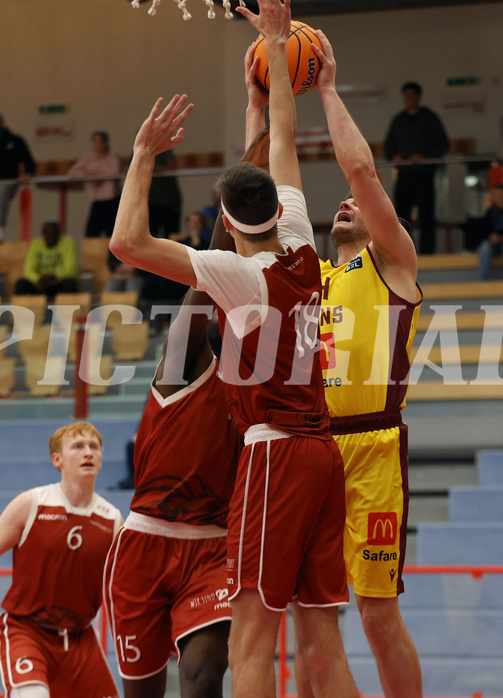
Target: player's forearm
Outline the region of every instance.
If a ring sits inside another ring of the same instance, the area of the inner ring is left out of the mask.
[[[281,140],[295,144],[296,128],[296,112],[293,93],[290,80],[286,50],[286,38],[276,38],[272,40],[266,40],[270,79],[269,114],[270,114],[271,148]]]
[[[150,237],[149,226],[148,199],[155,159],[154,154],[143,150],[134,154],[125,180],[110,246],[112,253],[122,261],[136,266],[141,248]]]
[[[248,149],[251,144],[261,131],[263,131],[266,125],[265,114],[265,110],[249,103],[246,112],[246,149]]]
[[[375,166],[371,150],[343,103],[335,88],[322,91],[321,96],[337,161],[350,184],[353,177],[362,172],[369,174],[375,173]]]
[[[195,285],[196,280],[186,245],[167,239],[158,239],[151,236],[148,223],[148,195],[154,163],[153,153],[141,150],[135,153],[128,172],[110,245],[110,250],[120,260],[135,267],[186,285]]]

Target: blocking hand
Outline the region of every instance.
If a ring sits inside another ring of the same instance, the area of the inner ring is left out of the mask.
[[[285,0],[284,3],[279,0],[258,0],[260,13],[257,16],[245,7],[237,7],[235,10],[245,16],[255,28],[260,33],[267,39],[287,39],[289,35],[291,23],[291,15],[290,6],[291,0]]]
[[[135,152],[142,149],[149,151],[155,156],[170,149],[184,141],[184,135],[182,125],[193,108],[193,104],[186,105],[188,99],[186,95],[175,95],[167,106],[161,111],[163,99],[159,98],[154,105],[149,116],[142,125],[135,139],[134,148]]]

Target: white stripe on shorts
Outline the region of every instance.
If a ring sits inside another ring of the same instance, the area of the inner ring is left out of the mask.
[[[263,423],[250,426],[244,436],[244,442],[245,446],[255,443],[255,442],[268,441],[276,439],[281,439],[293,437],[295,435],[273,428],[269,424]]]
[[[225,537],[227,533],[226,529],[221,528],[215,525],[203,525],[199,526],[178,522],[172,522],[148,516],[135,512],[130,512],[124,524],[125,528],[148,534],[180,539],[207,539]]]

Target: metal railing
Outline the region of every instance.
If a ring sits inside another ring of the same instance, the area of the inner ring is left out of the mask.
[[[66,230],[68,207],[68,194],[77,189],[81,189],[84,183],[96,181],[108,181],[112,180],[123,181],[126,176],[125,172],[115,175],[72,177],[65,175],[58,175],[36,176],[30,178],[27,184],[23,184],[20,193],[19,239],[26,240],[31,238],[31,230],[33,214],[32,207],[32,186],[59,191],[58,212],[59,223],[62,233]],[[453,155],[442,158],[427,159],[421,160],[421,165],[467,165],[479,163],[490,167],[488,186],[492,186],[497,183],[503,181],[503,172],[502,161],[497,155],[487,154],[479,155]],[[217,176],[225,171],[225,167],[197,167],[193,168],[182,168],[165,172],[155,172],[152,177],[189,177],[210,175]],[[329,145],[310,155],[299,148],[300,161],[321,162],[334,157],[333,148]],[[376,158],[375,162],[378,172],[398,167],[417,166],[417,163],[412,163],[405,161],[398,163]],[[0,186],[16,184],[18,180],[1,180]]]

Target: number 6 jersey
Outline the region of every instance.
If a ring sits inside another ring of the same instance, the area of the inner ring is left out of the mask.
[[[57,630],[80,631],[88,626],[98,611],[102,600],[102,576],[107,553],[120,526],[121,516],[120,511],[94,492],[91,505],[85,508],[72,507],[58,483],[32,489],[33,499],[30,514],[19,543],[13,550],[13,581],[1,605],[6,611],[18,617],[26,617],[41,626]]]

